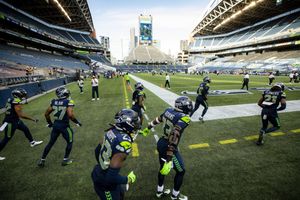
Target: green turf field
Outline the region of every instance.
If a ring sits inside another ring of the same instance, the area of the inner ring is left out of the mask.
[[[185,90],[196,92],[199,85],[202,81],[203,77],[208,76],[177,74],[175,75],[170,75],[171,90],[181,96],[181,92]],[[251,90],[249,91],[253,93],[253,95],[247,95],[249,94],[241,95],[213,96],[209,97],[208,102],[210,106],[229,105],[236,104],[253,103],[257,102],[261,95],[263,91]],[[242,85],[243,75],[229,75],[221,74],[218,76],[214,74],[210,74],[209,77],[211,77],[212,81],[210,85],[210,90],[221,90],[236,89],[240,89]],[[250,75],[249,88],[256,87],[268,87],[268,76],[258,76]],[[147,80],[159,86],[164,87],[165,79],[165,74],[152,76],[148,74],[138,74],[139,77],[145,80]],[[288,86],[296,86],[300,87],[300,83],[288,84],[289,79],[286,75],[277,77],[273,83],[277,82],[281,82]],[[289,100],[293,100],[300,99],[300,90],[296,91],[291,91],[285,90]],[[191,100],[195,101],[196,96],[191,96]]]
[[[280,114],[282,127],[281,134],[267,137],[265,145],[259,148],[247,137],[257,135],[260,125],[260,116],[209,121],[202,123],[192,123],[185,131],[180,143],[180,150],[186,166],[186,173],[181,191],[192,200],[207,199],[299,199],[300,193],[300,125],[299,120],[300,112]],[[65,200],[76,199],[88,200],[97,199],[91,182],[90,174],[96,162],[94,158],[94,149],[103,136],[104,131],[113,120],[114,114],[126,105],[123,83],[121,78],[111,79],[100,79],[100,101],[91,102],[91,90],[89,82],[85,82],[85,93],[81,96],[76,84],[69,85],[75,104],[75,114],[82,123],[83,127],[77,127],[72,124],[75,132],[73,148],[71,155],[74,162],[71,166],[62,167],[61,162],[64,154],[65,140],[61,136],[48,155],[45,168],[41,169],[36,165],[49,139],[50,129],[45,127],[44,113],[50,101],[54,96],[54,92],[45,95],[24,106],[24,111],[41,120],[38,124],[24,120],[37,140],[44,140],[43,144],[34,148],[30,147],[25,137],[21,132],[17,131],[12,139],[0,154],[6,157],[5,161],[0,161],[0,199],[9,200],[40,199],[44,200],[61,199]],[[153,136],[144,137],[139,136],[136,141],[138,147],[139,157],[129,156],[120,174],[127,175],[132,169],[137,174],[137,181],[132,185],[126,195],[126,199],[135,200],[149,200],[156,199],[155,195],[158,169],[158,159],[155,153],[155,141]],[[171,77],[171,90],[179,94],[181,90],[195,90],[199,82],[200,76],[193,76],[180,75]],[[260,95],[259,92],[252,95],[230,96],[225,98],[213,97],[208,98],[210,105],[223,105],[256,102]],[[213,81],[211,85],[211,89],[230,89],[239,88],[241,84],[241,76],[221,76],[217,77],[212,76]],[[146,90],[147,97],[146,104],[148,117],[153,118],[162,113],[168,105],[152,93]],[[158,85],[164,83],[164,77],[139,74],[137,75]],[[251,81],[255,82],[259,86],[265,86],[267,82],[267,77],[251,77]],[[300,99],[300,92],[287,92],[288,99]],[[171,188],[174,171],[166,179],[165,186]],[[207,147],[190,149],[190,145],[207,143]],[[234,143],[220,144],[224,140],[234,141]],[[162,131],[160,126],[156,128],[158,134]],[[128,89],[128,97],[131,98],[131,94]],[[280,77],[281,81],[288,77]],[[4,137],[2,131],[0,138]],[[4,115],[0,115],[1,121]]]

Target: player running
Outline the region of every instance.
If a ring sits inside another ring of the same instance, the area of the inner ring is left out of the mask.
[[[73,138],[73,131],[70,126],[69,122],[70,118],[77,126],[82,126],[80,122],[75,118],[73,111],[74,101],[70,99],[70,91],[64,87],[59,87],[61,88],[56,89],[56,94],[58,98],[52,100],[50,105],[45,113],[45,117],[48,124],[47,126],[52,129],[49,143],[48,143],[43,152],[42,157],[38,163],[38,167],[44,167],[46,158],[52,147],[55,143],[59,135],[62,134],[67,143],[64,158],[62,162],[62,167],[67,165],[72,164],[72,160],[68,158],[72,150]],[[53,124],[50,117],[50,115],[53,111],[55,120]]]
[[[170,193],[170,190],[164,188],[164,179],[166,175],[168,175],[172,167],[173,167],[176,172],[174,180],[174,187],[171,195],[171,199],[176,200],[186,200],[189,198],[187,196],[180,194],[180,188],[183,182],[183,178],[185,173],[184,163],[178,149],[178,145],[181,138],[185,129],[190,123],[190,119],[189,115],[193,109],[192,101],[186,96],[182,96],[175,100],[175,108],[167,108],[161,115],[157,117],[142,131],[139,132],[145,136],[149,134],[150,129],[154,127],[164,121],[164,134],[157,143],[157,149],[159,153],[160,170],[158,173],[158,183],[156,196],[160,198]]]
[[[135,90],[132,96],[132,98],[133,104],[131,109],[138,113],[138,115],[140,118],[141,126],[143,122],[143,115],[142,108],[145,112],[146,110],[146,106],[144,104],[145,98],[146,100],[146,95],[143,90],[144,88],[143,84],[139,82],[138,81],[135,85]]]
[[[17,129],[21,130],[29,141],[30,142],[30,146],[33,147],[42,143],[44,141],[36,141],[34,140],[30,131],[20,118],[27,119],[33,121],[37,123],[39,119],[35,119],[29,116],[22,112],[22,105],[26,103],[27,103],[27,93],[24,89],[20,88],[16,88],[18,89],[14,89],[11,93],[12,97],[7,100],[6,107],[5,117],[3,121],[3,126],[5,126],[5,134],[3,139],[1,140],[0,145],[0,152],[2,151],[8,142],[14,135],[14,134]],[[6,158],[4,157],[0,157],[0,160],[4,160]]]
[[[211,80],[209,77],[205,77],[204,76],[203,81],[199,86],[197,90],[197,93],[198,95],[196,99],[195,106],[193,110],[190,115],[191,118],[192,116],[197,109],[199,108],[200,104],[204,107],[204,108],[200,117],[199,118],[200,121],[203,121],[203,118],[206,113],[208,109],[207,97],[210,86],[209,88],[209,82],[210,84]]]
[[[259,137],[256,143],[258,145],[263,145],[264,143],[264,137],[266,133],[272,132],[278,130],[280,127],[280,123],[277,111],[285,110],[286,106],[286,95],[284,91],[284,85],[281,83],[275,83],[273,87],[269,90],[264,91],[261,98],[259,99],[258,104],[262,109],[261,115],[262,123],[262,127],[260,131]],[[274,126],[270,128],[268,128],[268,122],[269,122]],[[279,104],[281,104],[282,105],[278,108]]]
[[[131,146],[133,141],[130,134],[134,132],[140,128],[140,121],[138,116],[136,112],[130,109],[123,109],[115,115],[115,122],[106,132],[102,143],[98,145],[95,151],[96,159],[98,163],[94,168],[91,175],[94,184],[94,188],[96,192],[100,199],[105,200],[119,200],[124,199],[124,190],[122,187],[122,185],[134,183],[136,179],[135,175],[132,170],[127,176],[123,176],[119,174],[122,166],[123,166],[127,156],[131,151]]]

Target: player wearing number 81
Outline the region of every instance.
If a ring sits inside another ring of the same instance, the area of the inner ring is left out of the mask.
[[[127,176],[121,176],[119,172],[124,163],[127,156],[131,151],[132,139],[130,134],[136,131],[140,128],[140,120],[137,113],[130,109],[123,109],[115,115],[115,124],[112,124],[110,128],[106,132],[104,135],[103,142],[96,147],[95,153],[96,159],[98,163],[94,168],[92,172],[92,179],[94,184],[94,188],[97,194],[101,200],[119,200],[124,199],[124,190],[122,187],[122,185],[134,183],[136,178],[132,170]]]
[[[256,143],[257,145],[261,145],[264,144],[264,137],[266,133],[272,132],[277,130],[280,128],[280,124],[278,115],[277,111],[285,110],[286,106],[286,95],[284,91],[284,85],[281,83],[275,83],[273,87],[269,90],[264,91],[262,96],[258,102],[258,106],[262,107],[261,117],[262,123],[262,127],[260,131],[259,137]],[[270,128],[268,128],[268,122],[269,122],[274,126]],[[281,107],[278,107],[280,103]]]
[[[186,200],[189,198],[184,195],[180,194],[180,188],[183,182],[183,178],[185,173],[185,169],[183,160],[179,152],[178,146],[181,138],[185,129],[190,123],[190,119],[189,115],[193,109],[192,101],[186,96],[182,96],[175,100],[175,108],[167,108],[161,115],[157,117],[142,131],[139,132],[145,136],[150,132],[149,130],[162,122],[164,123],[163,128],[164,134],[157,143],[157,149],[159,153],[160,170],[158,173],[158,183],[156,196],[160,198],[170,193],[170,189],[164,189],[164,179],[166,175],[168,175],[172,167],[173,167],[176,172],[174,179],[174,187],[171,195],[171,199]]]
[[[48,143],[43,152],[42,157],[38,164],[39,167],[44,167],[46,157],[55,143],[59,135],[62,134],[67,143],[64,158],[62,162],[62,166],[70,165],[73,161],[68,158],[72,149],[73,139],[73,131],[70,126],[69,122],[70,118],[77,126],[82,126],[80,122],[75,118],[73,111],[74,101],[70,99],[70,91],[63,87],[59,87],[61,88],[56,89],[56,94],[58,98],[52,100],[50,105],[45,113],[45,117],[48,123],[47,127],[52,128],[49,144]],[[53,124],[49,115],[53,112],[55,120]]]

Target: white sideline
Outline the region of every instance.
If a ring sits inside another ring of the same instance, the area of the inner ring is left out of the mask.
[[[222,119],[242,117],[260,115],[261,109],[255,102],[250,104],[243,104],[223,106],[219,106],[209,107],[209,108],[204,118],[205,121],[211,120]],[[171,106],[174,106],[174,100],[180,96],[164,88],[162,88],[145,80],[142,79],[131,74],[131,78],[138,82],[142,82],[145,87],[164,101]],[[287,101],[287,107],[284,111],[280,111],[280,113],[300,111],[300,100],[294,100],[290,101]],[[199,121],[198,119],[201,115],[203,107],[200,106],[198,110],[197,110],[192,117],[192,121]]]

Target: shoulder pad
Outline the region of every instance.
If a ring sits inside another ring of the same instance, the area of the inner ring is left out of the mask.
[[[124,148],[126,150],[131,149],[131,142],[127,141],[122,141],[121,143],[120,141],[120,146]]]
[[[69,106],[74,106],[75,104],[74,100],[70,99],[68,103]]]
[[[14,98],[12,102],[12,103],[16,104],[20,104],[22,101],[22,100],[18,98]]]
[[[181,117],[180,120],[188,124],[189,124],[191,120],[189,116],[186,115],[186,116]]]

